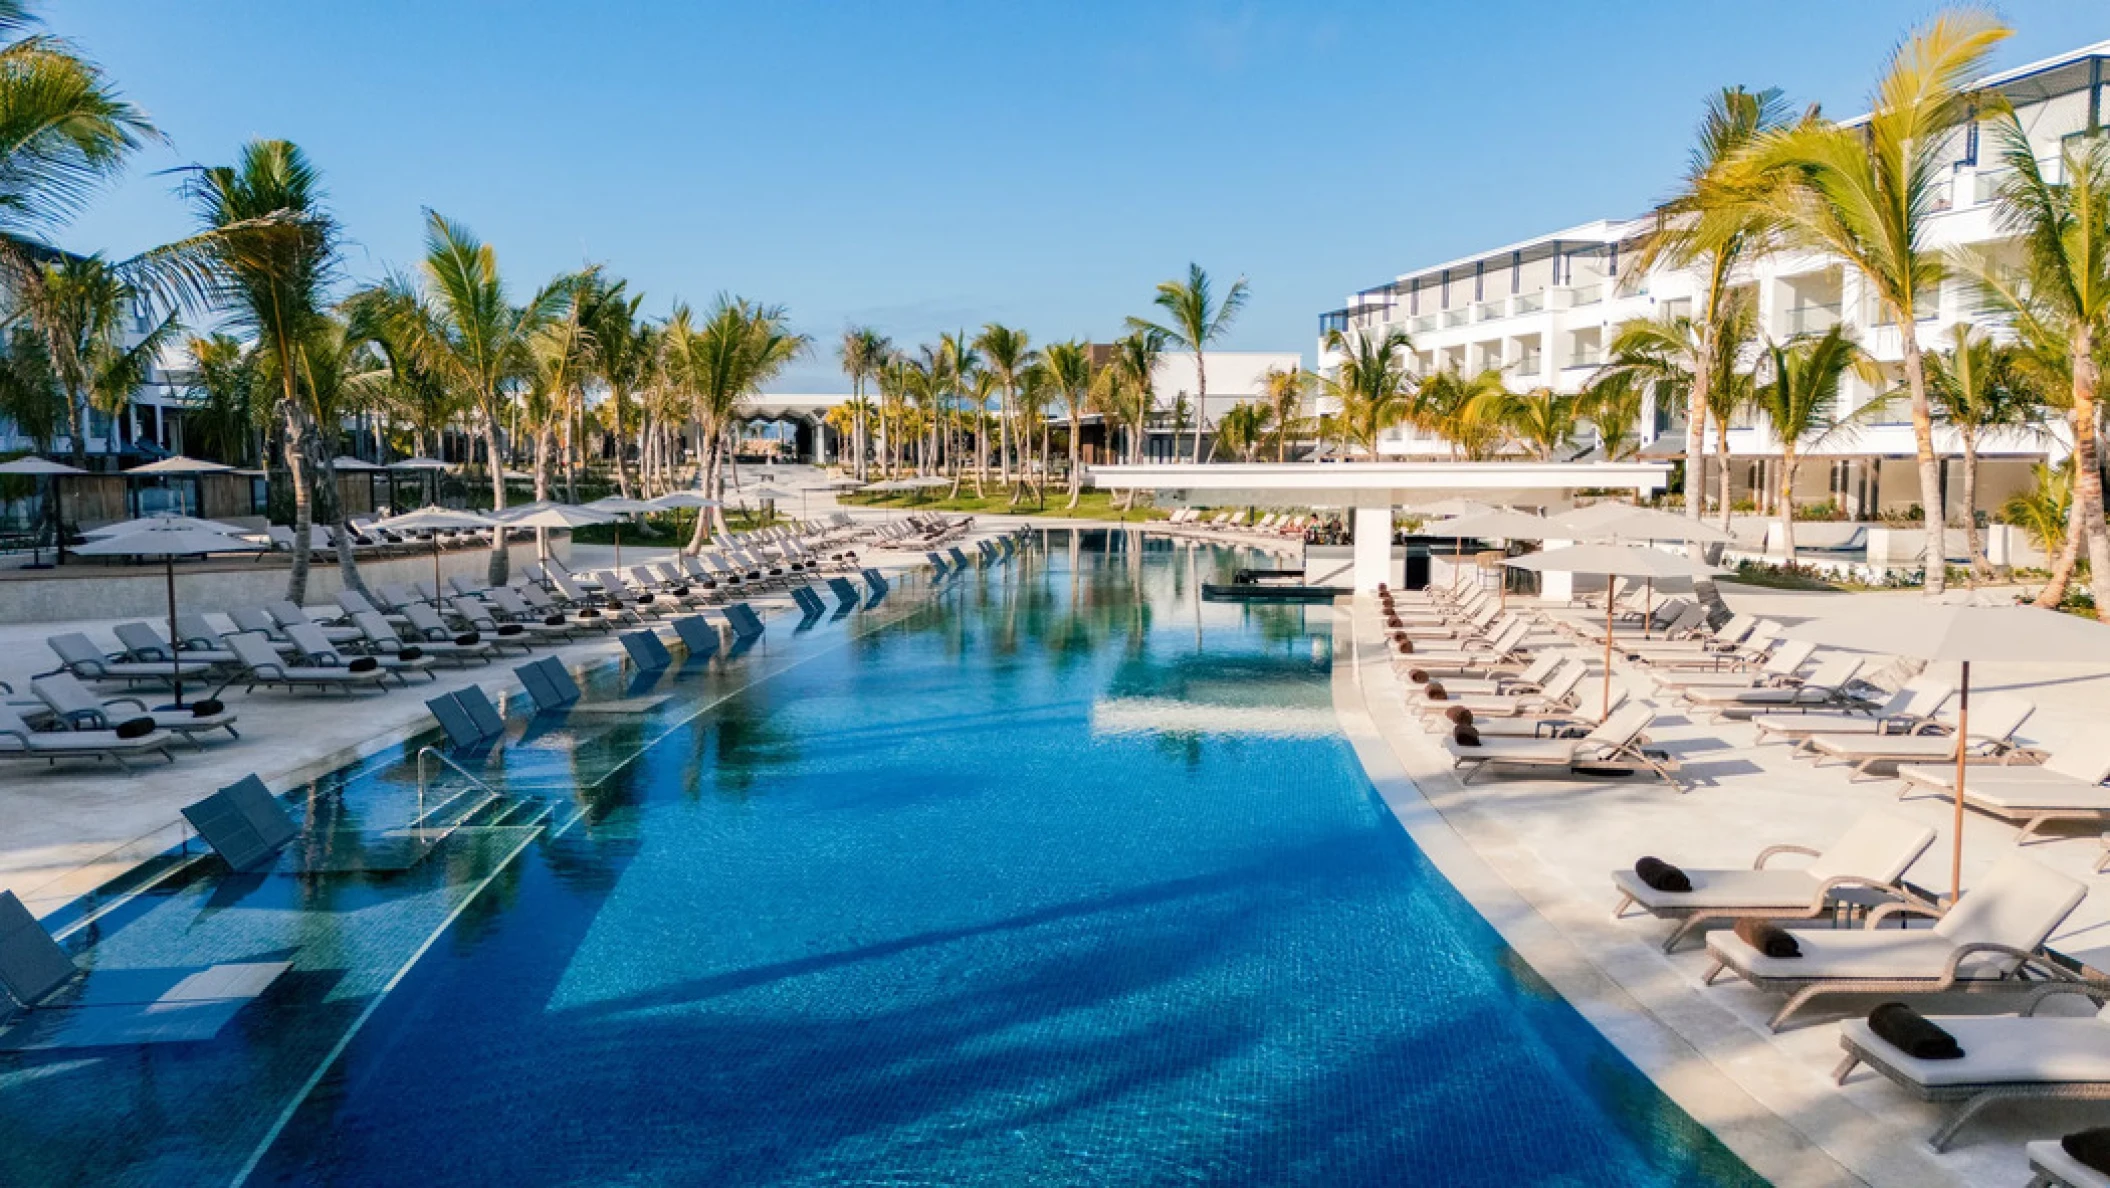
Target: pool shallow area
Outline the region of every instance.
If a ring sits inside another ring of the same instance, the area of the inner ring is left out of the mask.
[[[239,879],[204,863],[98,920],[73,941],[86,959],[164,964],[275,955],[296,970],[210,1042],[0,1056],[0,1183],[15,1184],[630,1184],[1762,1184],[1557,997],[1426,862],[1382,805],[1331,719],[1332,608],[1203,604],[1198,589],[1242,563],[1237,554],[1115,532],[1049,533],[1043,547],[795,635],[776,623],[763,649],[657,675],[603,673],[597,694],[664,699],[637,718],[516,721],[507,747],[464,759],[490,787],[537,811],[464,832],[408,873]],[[399,752],[320,784],[313,805],[378,821],[412,811],[415,785]]]

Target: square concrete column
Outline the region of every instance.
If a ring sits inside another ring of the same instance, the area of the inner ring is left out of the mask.
[[[1380,583],[1396,585],[1398,576],[1391,572],[1392,509],[1388,504],[1383,506],[1359,506],[1354,509],[1353,532],[1353,578],[1355,591],[1374,592]]]

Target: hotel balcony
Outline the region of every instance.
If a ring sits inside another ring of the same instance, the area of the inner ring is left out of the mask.
[[[1842,317],[1842,305],[1838,303],[1806,303],[1788,308],[1786,321],[1788,332],[1793,335],[1820,334],[1839,324]]]

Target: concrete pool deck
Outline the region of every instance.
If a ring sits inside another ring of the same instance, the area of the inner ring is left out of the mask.
[[[1705,947],[1691,942],[1671,956],[1658,947],[1672,926],[1643,917],[1613,920],[1610,872],[1647,852],[1692,867],[1747,867],[1759,850],[1774,843],[1827,844],[1864,812],[1878,807],[1933,824],[1941,838],[1906,876],[1923,887],[1947,887],[1951,802],[1930,796],[1898,801],[1894,779],[1847,780],[1848,768],[1790,760],[1785,744],[1755,745],[1749,724],[1700,722],[1666,709],[1649,736],[1680,756],[1691,790],[1684,796],[1653,778],[1572,782],[1492,774],[1462,785],[1440,743],[1405,708],[1401,681],[1388,661],[1375,601],[1366,597],[1343,603],[1336,708],[1388,805],[1431,858],[1522,955],[1681,1105],[1762,1174],[1781,1184],[2023,1184],[2030,1176],[2021,1144],[2110,1121],[2101,1103],[2017,1103],[1991,1108],[1965,1128],[1947,1154],[1933,1154],[1925,1139],[1955,1106],[1921,1104],[1865,1068],[1840,1088],[1830,1078],[1840,1058],[1837,1023],[1851,1011],[1812,1007],[1776,1036],[1765,1025],[1780,1000],[1732,977],[1707,988]],[[1974,664],[1974,692],[2008,691],[2035,702],[2038,711],[2020,732],[2024,743],[2054,749],[2097,728],[2110,712],[2110,674],[2054,665]],[[2049,943],[2097,970],[2110,967],[2110,877],[2094,873],[2099,830],[2068,831],[2027,850],[2033,859],[2087,883],[2091,893]],[[2018,828],[1972,813],[1965,828],[1964,886],[2012,849]],[[1731,606],[1789,619],[1823,613],[1828,599],[1917,597],[1911,594],[1811,595],[1756,591],[1726,595]],[[1650,689],[1621,661],[1614,674],[1637,699]],[[1919,1002],[1952,1013],[2000,1007]]]
[[[554,656],[576,671],[622,654],[612,633],[536,650],[532,656],[509,653],[487,665],[433,668],[438,680],[350,696],[263,690],[224,697],[237,716],[238,740],[219,734],[199,749],[173,743],[174,764],[150,756],[133,761],[129,776],[108,763],[70,762],[53,767],[24,760],[0,764],[0,891],[13,891],[41,918],[183,842],[187,832],[180,808],[253,772],[278,793],[406,740],[433,726],[426,699],[474,684],[497,701],[522,694],[513,667],[530,659]],[[47,637],[82,631],[104,648],[115,651],[115,618],[32,624],[0,624],[0,679],[26,696],[29,677],[56,667]],[[922,553],[878,549],[863,560],[885,573],[901,574],[926,566]],[[962,543],[966,547],[1015,525],[1016,519],[982,517]],[[609,563],[612,548],[577,545],[571,567],[589,569]],[[788,592],[771,592],[748,599],[768,616],[791,608]],[[671,551],[625,547],[626,563],[646,563]],[[103,697],[134,695],[113,684],[97,689]],[[137,694],[151,699],[157,691],[142,688]],[[662,621],[657,627],[671,641],[670,629]],[[225,608],[197,607],[210,614]]]

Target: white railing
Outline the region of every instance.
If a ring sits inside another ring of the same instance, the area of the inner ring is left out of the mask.
[[[1469,321],[1469,315],[1467,309],[1462,308],[1454,310],[1448,310],[1442,315],[1444,328],[1450,328],[1461,327],[1467,325]]]
[[[1521,315],[1540,311],[1544,308],[1545,302],[1544,292],[1526,294],[1519,294],[1513,298],[1514,310],[1515,314]]]
[[[1603,298],[1603,284],[1593,284],[1572,288],[1572,306],[1585,306],[1599,303]]]
[[[1420,315],[1413,318],[1410,324],[1410,332],[1418,334],[1433,331],[1437,328],[1438,320],[1435,314],[1429,315]]]
[[[1498,300],[1479,303],[1473,307],[1474,320],[1481,322],[1499,319],[1506,316],[1506,312],[1503,302]]]
[[[1787,312],[1788,329],[1791,334],[1821,333],[1840,323],[1843,307],[1838,303],[1806,303],[1789,308]]]

